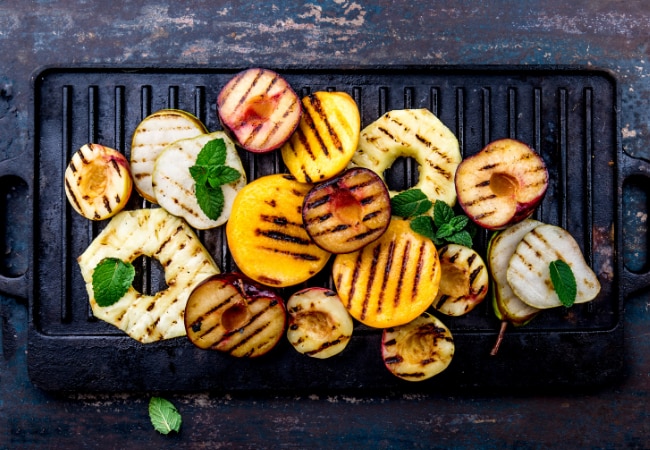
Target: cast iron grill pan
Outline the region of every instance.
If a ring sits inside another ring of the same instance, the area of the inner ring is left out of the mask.
[[[360,107],[363,127],[390,109],[429,108],[458,136],[463,156],[472,155],[493,139],[512,137],[530,144],[542,154],[550,170],[550,187],[534,218],[563,226],[573,234],[602,282],[602,292],[593,303],[544,312],[524,328],[510,330],[497,356],[489,356],[500,326],[487,300],[466,317],[454,318],[438,315],[452,330],[457,352],[450,367],[440,375],[420,383],[407,383],[396,378],[383,367],[380,355],[380,332],[358,324],[349,347],[341,355],[322,361],[299,355],[285,340],[267,356],[254,360],[239,360],[193,347],[184,337],[144,346],[92,316],[76,259],[107,222],[91,222],[77,215],[67,203],[63,190],[63,173],[72,153],[85,143],[94,142],[118,149],[129,156],[131,134],[141,119],[162,108],[180,108],[196,114],[211,131],[220,129],[216,112],[216,97],[221,87],[240,69],[176,69],[46,68],[34,76],[34,235],[32,284],[29,289],[30,316],[28,366],[31,380],[42,389],[54,391],[195,391],[199,390],[277,392],[354,390],[358,392],[397,390],[447,391],[457,389],[493,389],[570,388],[599,386],[618,379],[623,372],[621,311],[622,297],[618,281],[617,194],[617,92],[615,79],[608,72],[566,68],[443,68],[409,67],[380,69],[326,69],[276,68],[301,96],[320,90],[341,90],[350,93]],[[259,156],[240,151],[249,179],[285,170],[279,152]],[[137,261],[136,289],[149,294],[164,288],[164,276],[156,261],[144,258]],[[227,251],[223,229],[199,232],[200,237],[223,271],[236,269]],[[400,189],[413,185],[417,179],[417,165],[411,160],[399,160],[387,173],[389,186]],[[326,270],[304,285],[332,285]],[[152,207],[133,192],[128,208]],[[484,256],[488,233],[478,235],[477,247]]]

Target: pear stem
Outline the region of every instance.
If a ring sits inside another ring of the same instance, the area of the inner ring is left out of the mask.
[[[495,356],[498,352],[500,346],[504,338],[508,323],[507,321],[502,321],[501,324],[500,330],[495,344],[490,353],[491,356]]]

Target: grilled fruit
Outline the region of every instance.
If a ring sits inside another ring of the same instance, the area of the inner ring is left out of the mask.
[[[302,210],[303,221],[307,232],[316,244],[329,252],[338,254],[355,251],[380,237],[387,228],[391,218],[390,198],[386,186],[379,176],[369,169],[357,168],[347,170],[338,176],[313,187],[305,197]]]
[[[208,132],[204,124],[196,117],[188,112],[175,109],[162,109],[146,117],[137,126],[132,137],[130,162],[136,190],[143,198],[152,203],[157,203],[152,184],[152,176],[155,162],[165,147],[178,140],[199,136]]]
[[[153,189],[159,205],[164,208],[172,214],[182,217],[193,227],[197,229],[207,229],[219,226],[228,220],[235,197],[239,191],[246,183],[246,177],[244,169],[234,144],[224,132],[219,131],[190,138],[176,141],[165,148],[156,161],[152,178]],[[196,182],[189,169],[197,163],[197,157],[206,144],[217,139],[223,140],[226,150],[225,165],[239,172],[240,176],[237,180],[218,187],[223,194],[223,205],[218,216],[211,218],[202,209],[198,200]]]
[[[327,92],[319,91],[302,98],[303,114],[297,129],[291,137],[282,147],[281,152],[283,160],[290,173],[299,181],[309,183],[321,182],[334,176],[346,167],[357,149],[360,131],[360,114],[356,103],[352,97],[344,92]]]
[[[455,345],[450,331],[439,319],[428,313],[424,313],[412,321],[401,326],[388,328],[383,331],[381,344],[383,361],[388,370],[397,377],[409,381],[422,381],[430,378],[444,371],[452,361],[455,350]]]
[[[269,152],[280,147],[288,140],[299,124],[302,111],[300,100],[286,80],[277,73],[270,70],[259,68],[252,68],[239,73],[228,82],[219,93],[217,100],[218,115],[223,126],[240,146],[249,151],[257,153]]]
[[[64,187],[67,198],[74,210],[87,219],[96,220],[103,220],[113,216],[123,209],[130,197],[133,184],[128,162],[125,156],[116,150],[99,144],[90,143],[83,146],[73,154],[64,174]]]
[[[455,180],[459,203],[469,218],[481,227],[491,230],[499,230],[531,216],[543,198],[548,186],[548,172],[542,157],[527,145],[519,141],[511,139],[500,139],[489,144],[478,153],[464,159],[458,167]]]
[[[287,301],[287,310],[289,318],[287,333],[288,340],[298,352],[314,358],[324,359],[335,355],[344,350],[351,338],[353,331],[353,320],[341,302],[336,293],[326,288],[310,287],[294,293]]]
[[[226,224],[227,241],[233,259],[240,270],[249,277],[264,284],[276,287],[291,286],[307,280],[320,271],[328,261],[330,253],[317,246],[309,237],[304,228],[302,218],[302,207],[305,196],[313,185],[297,182],[292,176],[284,174],[274,174],[258,178],[250,183],[241,190],[234,201],[230,220]]]
[[[337,255],[332,265],[332,275],[338,293],[344,305],[354,318],[371,327],[382,328],[397,326],[410,322],[422,313],[431,305],[437,294],[441,276],[441,270],[437,250],[432,241],[412,230],[408,221],[401,219],[393,218],[386,232],[377,240],[355,252]]]
[[[236,357],[259,357],[274,348],[284,334],[286,319],[284,301],[273,289],[259,284],[239,273],[217,274],[205,280],[194,289],[189,297],[185,311],[185,327],[189,340],[199,348],[220,351]]]
[[[596,275],[586,262],[579,246],[571,234],[566,230],[558,226],[547,224],[543,224],[534,228],[523,236],[522,240],[518,244],[508,264],[506,275],[507,281],[515,294],[525,303],[535,308],[544,309],[562,306],[551,280],[549,264],[557,260],[562,260],[570,266],[575,278],[577,290],[575,303],[582,303],[592,301],[600,291],[600,283]]]
[[[457,137],[432,113],[426,109],[407,109],[389,111],[361,131],[358,149],[351,161],[352,166],[366,167],[374,171],[382,177],[398,157],[412,158],[418,163],[419,175],[417,184],[411,187],[421,190],[432,201],[441,200],[452,206],[456,203],[456,193],[454,183],[454,175],[461,160],[461,156]],[[391,197],[397,193],[391,190]]]
[[[78,259],[93,313],[96,317],[117,327],[139,342],[147,343],[185,335],[183,316],[187,299],[194,286],[206,278],[220,271],[193,231],[185,221],[168,213],[162,208],[122,211],[112,219]],[[101,307],[96,303],[92,282],[92,273],[99,262],[108,256],[130,262],[143,255],[157,259],[165,271],[165,278],[168,288],[151,295],[142,295],[131,286],[123,297],[111,306]]]
[[[447,244],[439,249],[439,256],[441,267],[441,280],[437,296],[433,303],[433,307],[438,311],[448,316],[461,316],[468,313],[484,300],[487,294],[489,286],[489,277],[487,268],[482,258],[474,249],[458,244]]]
[[[512,290],[507,280],[506,274],[508,265],[517,246],[525,234],[543,223],[532,219],[526,219],[501,231],[494,233],[489,240],[487,252],[487,261],[491,279],[492,288],[491,293],[493,311],[502,324],[496,343],[491,352],[492,355],[496,355],[503,339],[507,328],[510,324],[516,327],[525,325],[533,319],[541,310],[530,306],[523,302]]]

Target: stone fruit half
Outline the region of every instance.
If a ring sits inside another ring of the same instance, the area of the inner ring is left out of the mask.
[[[344,305],[353,317],[366,325],[377,328],[386,328],[405,324],[416,318],[431,305],[437,294],[441,276],[441,270],[437,250],[432,241],[412,230],[408,220],[393,218],[386,232],[377,240],[354,252],[336,255],[332,268],[332,275],[338,294]]]
[[[178,140],[190,138],[208,133],[206,127],[197,117],[186,111],[175,109],[162,109],[151,114],[143,119],[137,126],[132,137],[130,163],[136,190],[143,198],[152,203],[157,203],[152,184],[152,175],[156,160],[165,147]]]
[[[288,322],[287,335],[288,340],[298,352],[314,358],[324,359],[336,355],[345,349],[353,334],[353,320],[341,302],[337,294],[329,289],[318,287],[309,287],[301,290],[293,294],[287,301]]]
[[[288,82],[276,72],[261,68],[251,68],[236,74],[222,89],[218,95],[217,102],[217,109],[220,120],[223,126],[233,137],[237,144],[246,150],[256,153],[262,153],[274,150],[282,146],[290,137],[298,126],[302,112],[300,100]]]
[[[380,237],[389,225],[391,217],[390,195],[383,181],[374,171],[362,168],[347,169],[341,174],[329,180],[314,186],[305,197],[302,210],[303,221],[307,232],[316,244],[327,251],[337,254],[355,251]]]
[[[482,258],[474,249],[458,244],[447,244],[439,249],[439,257],[442,270],[439,291],[432,305],[436,310],[446,315],[453,316],[461,316],[468,313],[484,300],[489,290],[489,279],[488,270]]]
[[[602,287],[596,275],[587,263],[578,244],[568,231],[558,226],[549,224],[542,224],[527,232],[518,244],[508,264],[506,275],[507,281],[515,294],[525,303],[534,308],[544,309],[562,306],[551,279],[550,270],[550,263],[560,259],[570,266],[576,281],[576,292],[575,303],[583,303],[591,301],[596,298]]]
[[[455,346],[451,332],[439,319],[429,313],[424,313],[405,325],[387,328],[383,331],[381,345],[383,361],[388,370],[395,376],[408,381],[422,381],[430,378],[444,371],[452,361],[455,351]]]
[[[226,225],[226,233],[229,250],[240,271],[258,282],[275,287],[283,287],[295,285],[306,281],[320,271],[328,261],[330,253],[316,245],[311,239],[303,227],[302,212],[304,199],[313,185],[298,182],[289,174],[273,174],[260,177],[246,185],[238,194],[234,201],[230,218]]]
[[[457,168],[455,182],[458,201],[468,217],[481,227],[491,230],[497,230],[516,223],[532,215],[546,192],[549,180],[547,168],[542,157],[526,144],[513,139],[500,139],[490,143],[479,152],[464,159]]]
[[[128,160],[123,154],[116,150],[99,144],[90,143],[83,146],[73,154],[64,174],[64,189],[68,200],[75,211],[87,219],[96,220],[102,220],[112,217],[124,208],[129,200],[133,184]]]
[[[333,92],[319,91],[302,98],[303,113],[300,123],[296,131],[282,147],[281,151],[283,160],[289,171],[298,181],[312,183],[323,181],[332,177],[337,174],[347,166],[357,149],[360,131],[360,114],[357,104],[348,93],[335,91]]]
[[[194,288],[188,299],[185,311],[184,322],[187,336],[194,345],[202,349],[222,351],[236,357],[259,357],[274,348],[284,334],[286,322],[286,317],[284,301],[273,289],[258,283],[239,273],[227,273],[210,276]]]

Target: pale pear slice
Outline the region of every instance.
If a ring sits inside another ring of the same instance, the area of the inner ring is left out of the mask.
[[[532,307],[525,303],[514,293],[507,280],[507,268],[518,244],[527,233],[543,223],[533,219],[525,219],[525,220],[494,234],[488,243],[487,261],[492,283],[492,292],[494,312],[500,320],[519,326],[527,323],[539,313],[540,309]]]
[[[562,260],[570,266],[576,279],[577,294],[574,303],[584,303],[593,300],[600,291],[600,283],[596,275],[586,262],[579,246],[571,234],[566,230],[558,226],[548,224],[544,224],[536,227],[527,233],[521,240],[508,264],[506,275],[507,280],[515,294],[524,302],[530,306],[541,309],[545,309],[562,306],[551,280],[549,266],[552,261]]]

